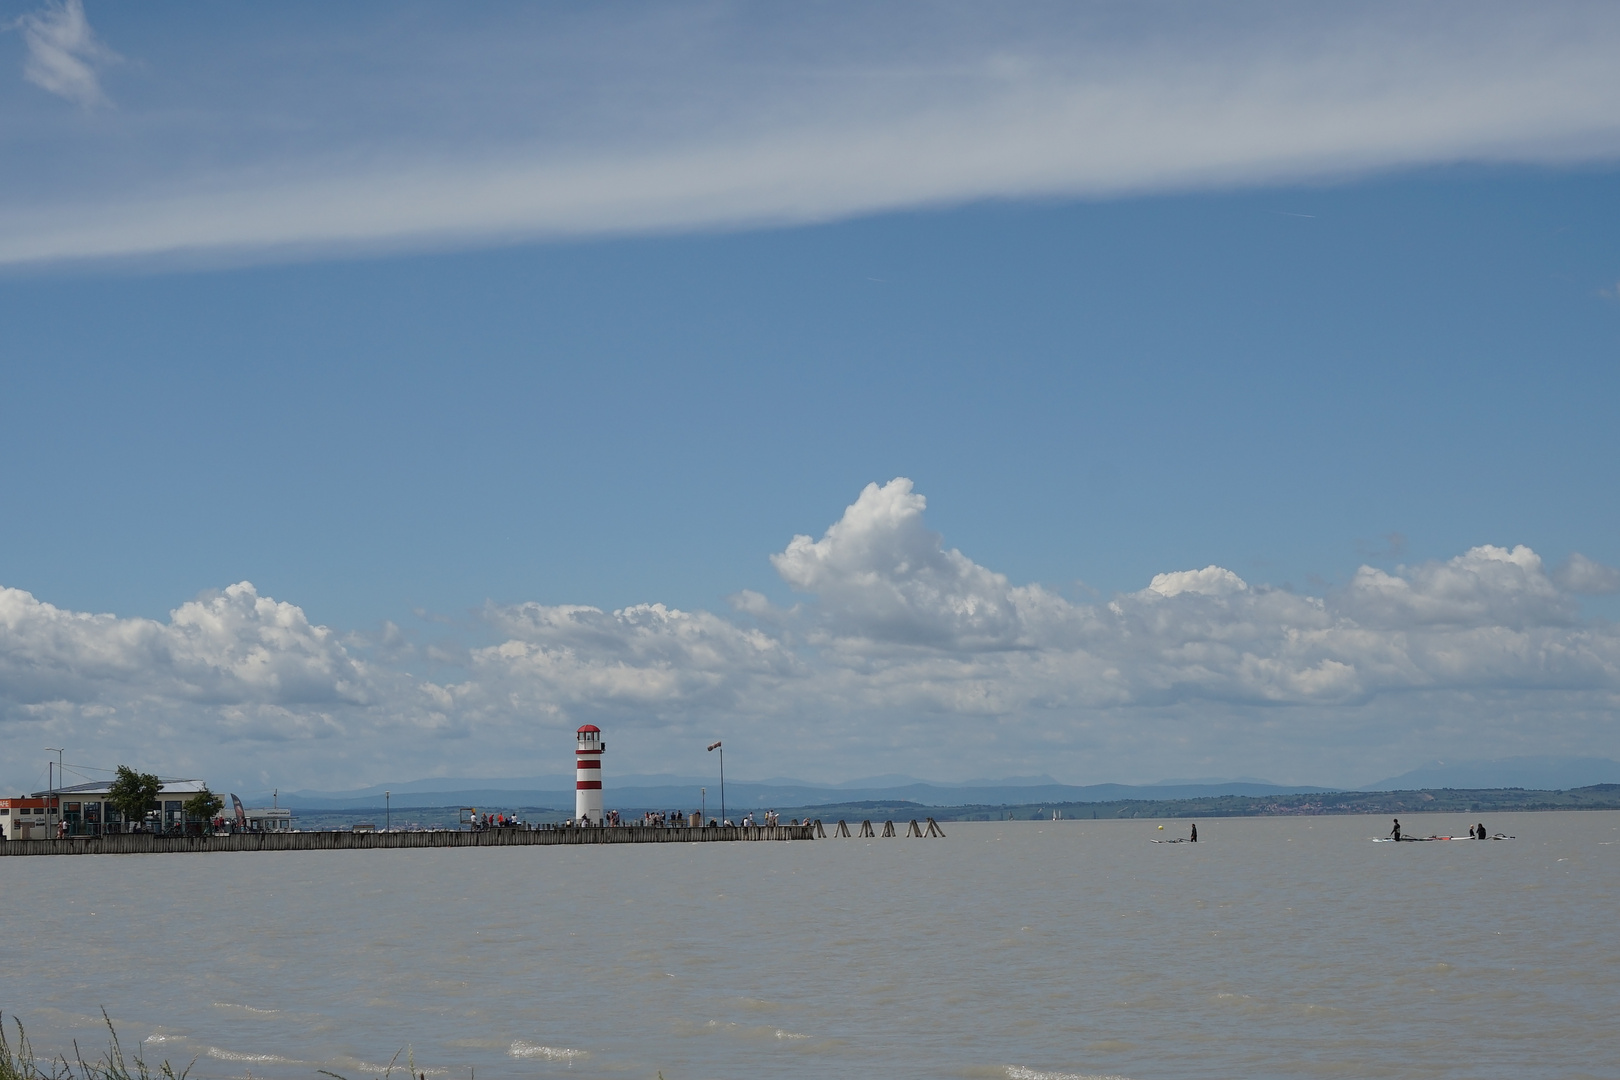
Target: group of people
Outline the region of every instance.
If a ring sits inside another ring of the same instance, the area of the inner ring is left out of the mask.
[[[626,823],[617,810],[605,810],[601,820],[593,821],[588,818],[568,818],[561,827],[619,827],[629,824],[658,828],[699,827],[704,823],[699,813],[686,814],[680,811],[645,811],[641,821]],[[774,809],[757,812],[749,811],[740,821],[734,822],[728,817],[721,819],[709,819],[707,825],[711,827],[734,827],[738,825],[749,827],[760,825],[775,826],[781,824],[780,816]],[[474,829],[508,827],[523,827],[515,818],[486,814],[474,824]],[[789,824],[797,826],[802,822],[794,818]],[[806,817],[801,824],[811,825],[811,819]],[[553,826],[538,826],[545,829]]]
[[[1490,835],[1483,823],[1479,823],[1469,828],[1469,837],[1476,839],[1491,839]],[[1391,839],[1399,841],[1403,838],[1399,818],[1394,818],[1392,830],[1389,835]]]
[[[503,828],[521,828],[522,824],[516,816],[509,816],[502,813],[484,813],[474,818],[473,825],[474,831]]]

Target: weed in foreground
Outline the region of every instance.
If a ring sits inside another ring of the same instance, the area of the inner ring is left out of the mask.
[[[191,1063],[177,1073],[167,1060],[153,1069],[138,1053],[133,1059],[126,1058],[111,1020],[103,1010],[110,1037],[108,1049],[96,1061],[86,1061],[75,1042],[72,1063],[64,1056],[58,1056],[41,1065],[36,1058],[21,1021],[13,1016],[16,1039],[15,1047],[5,1034],[4,1017],[0,1015],[0,1080],[186,1080],[191,1068]]]

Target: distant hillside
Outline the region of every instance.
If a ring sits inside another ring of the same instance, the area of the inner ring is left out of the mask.
[[[974,805],[1107,802],[1127,799],[1160,800],[1230,796],[1263,796],[1325,792],[1333,789],[1248,782],[1135,785],[1108,784],[1079,786],[1052,783],[994,782],[981,786],[950,786],[917,781],[898,786],[863,788],[807,784],[792,780],[769,782],[729,781],[725,787],[726,809],[739,811],[838,802],[887,801],[942,807]],[[503,786],[448,788],[419,783],[399,785],[386,802],[398,809],[460,805],[491,809],[505,807],[551,807],[573,810],[574,792],[555,778],[537,778],[554,786],[548,788],[519,786],[520,782],[485,781]],[[635,812],[650,809],[696,809],[706,786],[706,804],[712,813],[720,808],[720,787],[715,781],[694,782],[687,778],[627,777],[618,783],[608,774],[604,791],[608,807]],[[284,792],[277,795],[280,805],[307,810],[364,810],[385,808],[383,788],[354,793]],[[270,803],[271,795],[259,792],[249,800],[255,805]]]
[[[1606,784],[1565,791],[1529,791],[1522,789],[1459,790],[1452,789],[1381,792],[1342,792],[1279,796],[1221,796],[1167,800],[1128,799],[1119,801],[980,806],[930,807],[911,802],[891,801],[843,801],[816,806],[780,808],[786,818],[808,816],[824,820],[905,819],[931,817],[939,821],[1004,820],[1049,820],[1055,812],[1067,819],[1150,819],[1373,814],[1394,816],[1436,813],[1471,815],[1544,810],[1620,810],[1620,784]]]

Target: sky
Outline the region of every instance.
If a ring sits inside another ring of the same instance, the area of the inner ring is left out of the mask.
[[[1437,759],[1620,753],[1620,436],[1620,167],[1620,11],[1604,5],[1027,4],[482,6],[0,3],[0,784],[37,789],[58,746],[84,777],[122,762],[227,788],[341,789],[429,776],[520,777],[563,772],[580,722],[609,732],[609,773],[704,773],[706,743],[724,737],[737,777],[839,781],[893,772],[941,780],[1045,774],[1069,783],[1239,776],[1358,785]]]

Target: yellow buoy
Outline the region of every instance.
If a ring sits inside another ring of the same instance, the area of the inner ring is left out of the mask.
[[[1162,831],[1165,828],[1162,824],[1158,826],[1158,829]]]

